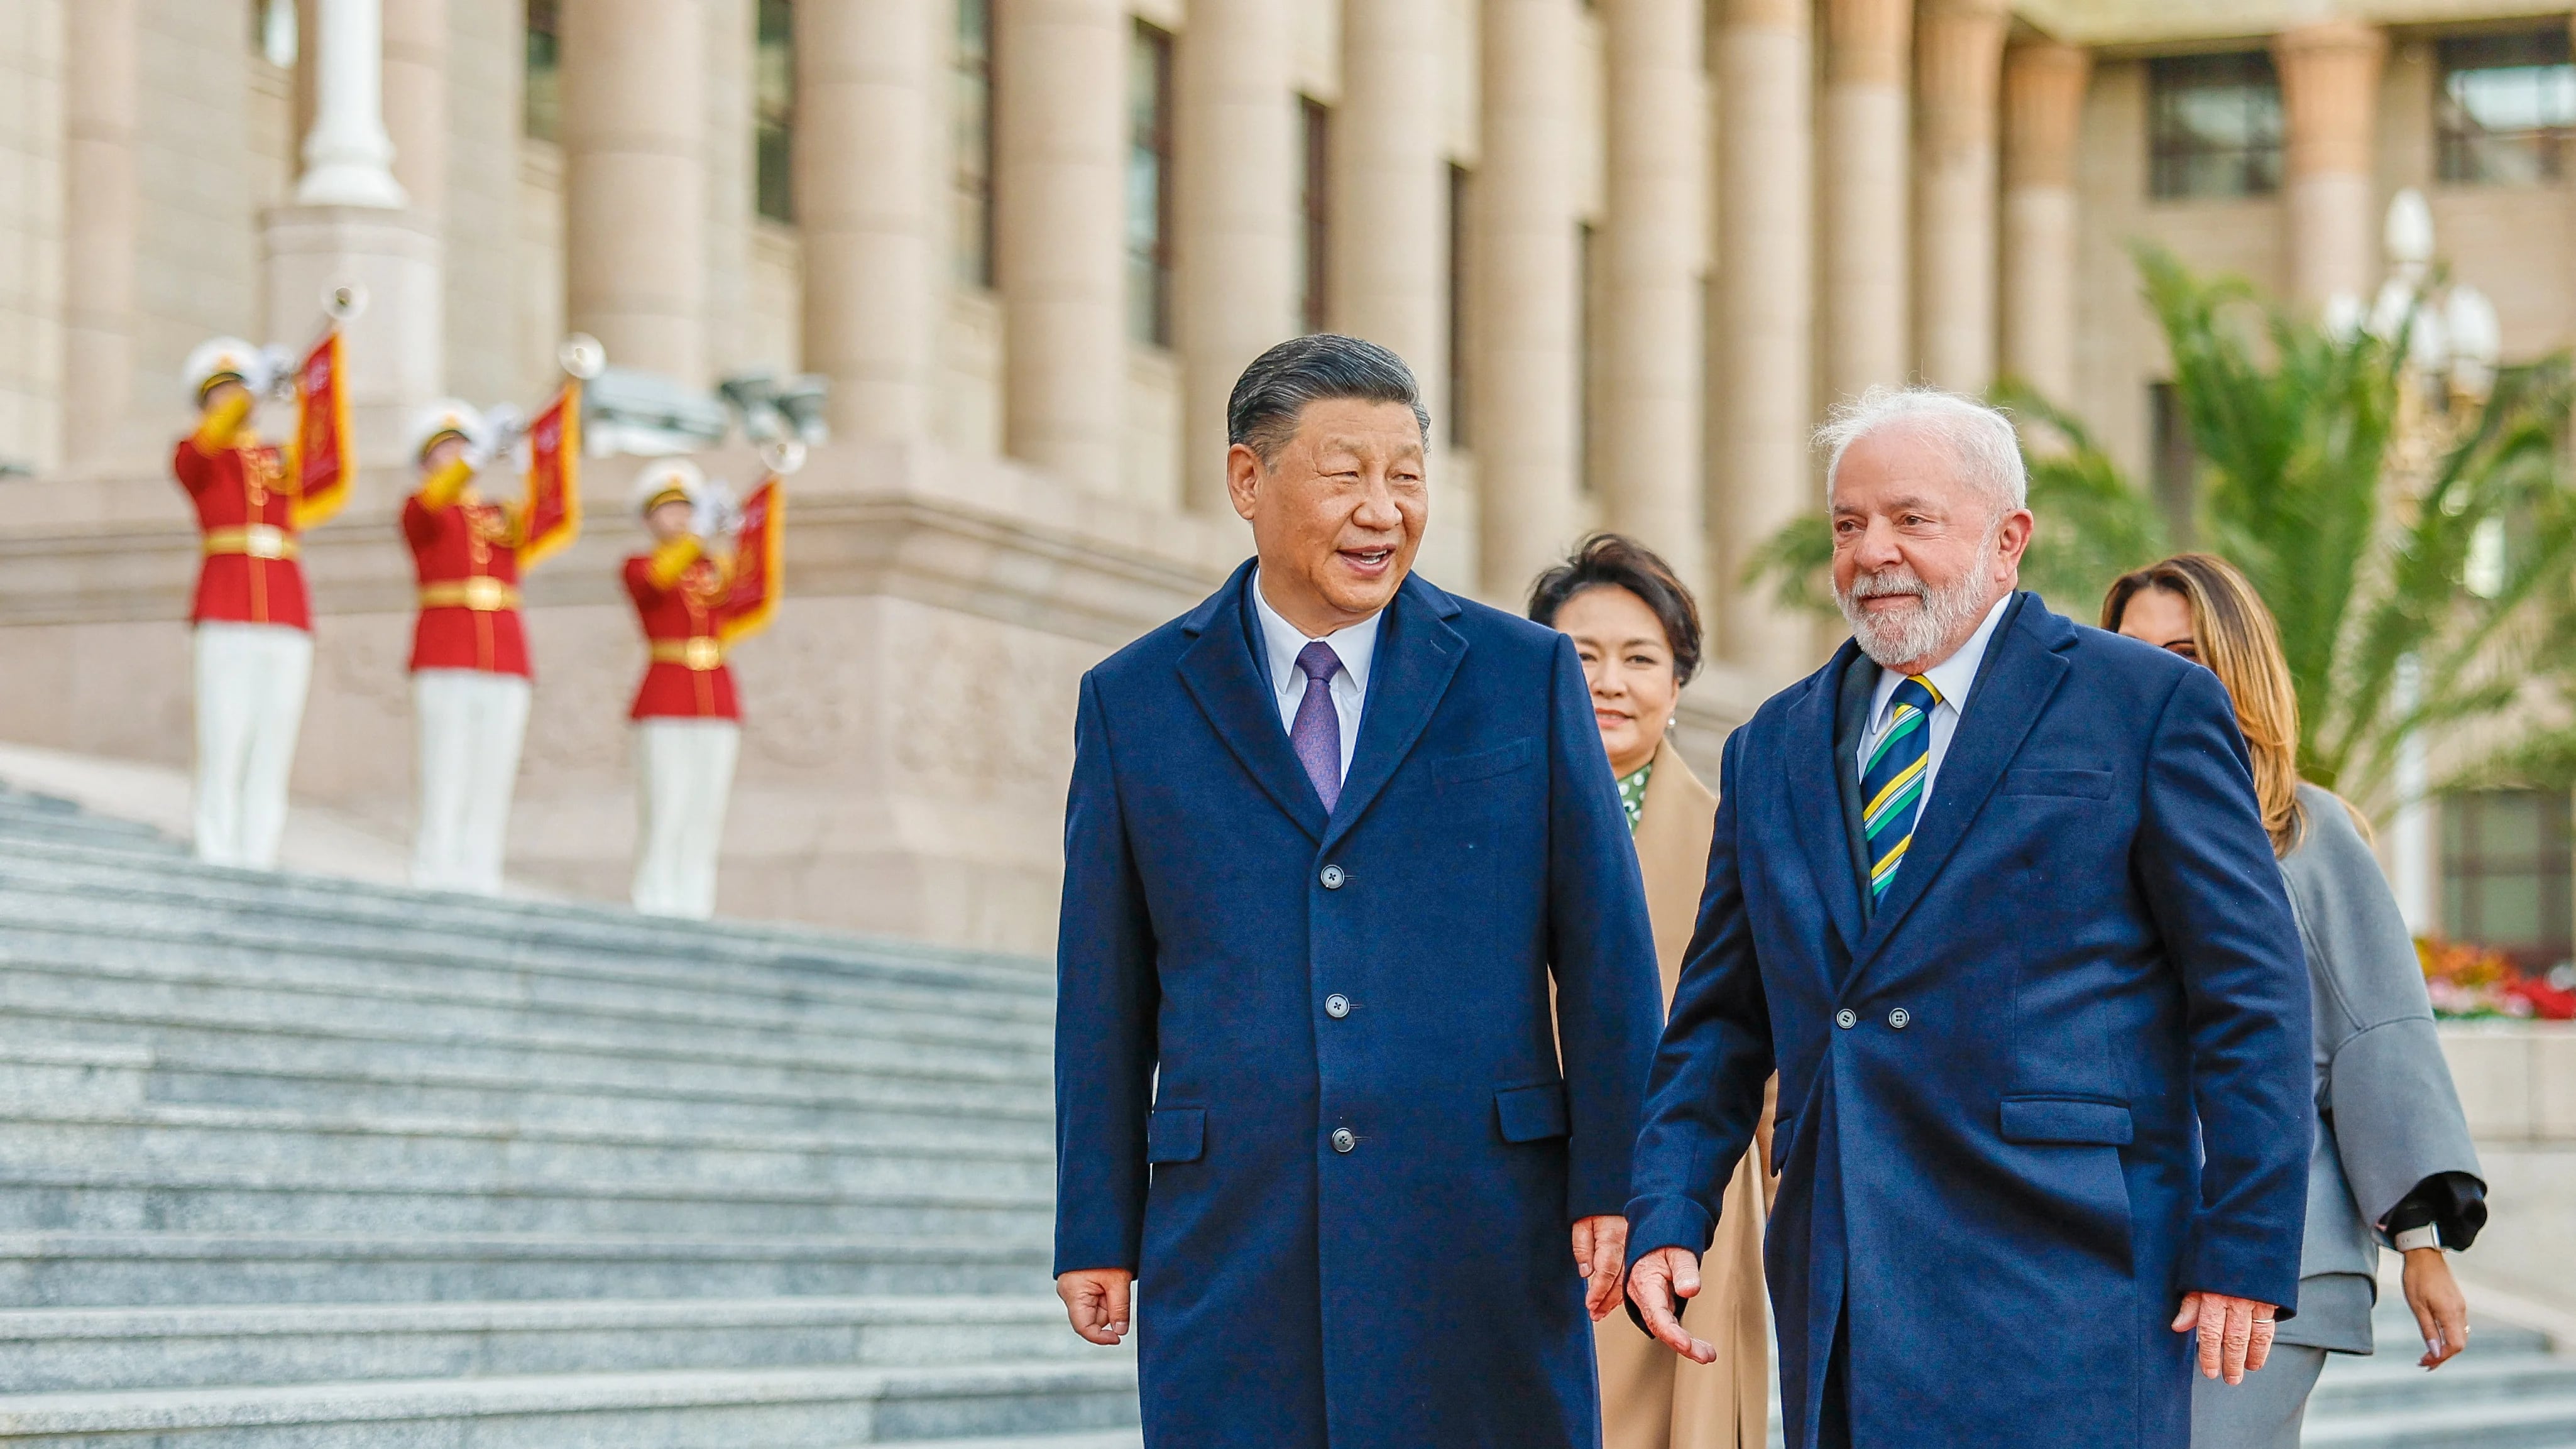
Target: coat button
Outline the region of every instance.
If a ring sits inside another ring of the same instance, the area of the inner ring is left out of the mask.
[[[1890,1010],[1887,1016],[1887,1023],[1892,1028],[1901,1030],[1909,1025],[1911,1018],[1910,1013],[1906,1008],[1897,1007]]]
[[[1328,996],[1325,1001],[1324,1008],[1328,1016],[1337,1020],[1345,1018],[1350,1014],[1351,1004],[1346,996],[1336,993]]]
[[[1329,1138],[1336,1153],[1348,1154],[1353,1151],[1356,1145],[1356,1138],[1353,1132],[1346,1127],[1335,1129]]]
[[[1854,1027],[1858,1019],[1856,1012],[1848,1007],[1837,1012],[1835,1019],[1837,1025],[1842,1028],[1847,1029]]]
[[[1346,873],[1336,864],[1327,864],[1320,872],[1320,882],[1325,889],[1334,890],[1340,889],[1346,879]]]

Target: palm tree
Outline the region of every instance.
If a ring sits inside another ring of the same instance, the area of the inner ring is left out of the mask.
[[[2381,336],[2363,328],[2328,330],[2260,300],[2244,280],[2196,278],[2164,251],[2140,245],[2134,254],[2173,360],[2176,400],[2198,459],[2195,529],[2204,546],[2242,568],[2276,614],[2301,708],[2301,773],[2380,815],[2396,802],[2400,761],[2414,742],[2442,745],[2455,760],[2439,785],[2566,782],[2576,765],[2576,495],[2567,486],[2564,445],[2575,392],[2564,358],[2502,374],[2489,396],[2435,395],[2407,360],[2417,321],[2410,313]],[[2110,578],[2165,549],[2157,511],[2072,418],[2020,383],[2002,383],[1994,398],[2063,441],[2032,459],[2032,506],[2041,521],[2024,579],[2074,618],[2090,619]],[[1820,514],[1775,535],[1747,575],[1773,577],[1784,599],[1831,611],[1819,582],[1831,546]]]

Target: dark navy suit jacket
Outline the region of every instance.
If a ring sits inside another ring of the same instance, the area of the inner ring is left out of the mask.
[[[1846,1332],[1850,1430],[1855,1444],[2183,1447],[2189,1441],[2189,1339],[2167,1329],[2183,1291],[2210,1289],[2295,1308],[2309,1142],[2309,995],[2302,952],[2227,696],[2213,673],[2163,651],[2069,622],[2026,593],[1996,630],[1901,869],[1875,911],[1865,909],[1845,818],[1837,702],[1869,697],[1847,674],[1877,669],[1851,645],[1729,737],[1702,909],[1655,1069],[1636,1168],[1631,1256],[1674,1245],[1705,1252],[1728,1176],[1751,1138],[1769,1074],[1781,1073],[1775,1156],[1785,1167],[1765,1253],[1779,1333],[1787,1443],[1816,1444],[1822,1387],[1838,1327]]]
[[[1383,616],[1353,763],[1329,817],[1290,747],[1253,623],[1249,563],[1202,606],[1107,659],[1082,682],[1067,824],[1058,1011],[1058,1271],[1119,1266],[1140,1271],[1137,1317],[1147,1440],[1154,1446],[1593,1446],[1599,1434],[1591,1339],[1567,1235],[1573,1220],[1624,1207],[1640,1099],[1659,1022],[1659,979],[1639,872],[1571,642],[1555,633],[1408,578]]]

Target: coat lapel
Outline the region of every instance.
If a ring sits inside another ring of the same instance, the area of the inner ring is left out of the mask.
[[[1942,762],[1903,865],[1878,906],[1848,981],[1856,983],[1940,874],[2070,668],[2060,652],[2076,640],[2073,627],[2030,594],[2024,594],[1998,629]]]
[[[1266,678],[1248,619],[1250,608],[1247,593],[1255,564],[1247,561],[1228,582],[1184,620],[1184,630],[1197,636],[1177,665],[1186,688],[1228,749],[1275,803],[1309,835],[1321,840],[1327,823],[1323,806],[1294,752],[1279,717],[1276,695]]]
[[[1415,576],[1408,575],[1383,617],[1365,700],[1356,750],[1341,794],[1321,842],[1328,848],[1364,814],[1420,737],[1467,651],[1467,640],[1447,622],[1461,611],[1457,601]]]
[[[1847,643],[1794,707],[1787,737],[1800,742],[1789,768],[1790,802],[1795,830],[1846,953],[1856,953],[1867,930],[1859,897],[1860,885],[1851,856],[1835,756],[1837,703],[1845,676],[1860,656],[1857,647]]]

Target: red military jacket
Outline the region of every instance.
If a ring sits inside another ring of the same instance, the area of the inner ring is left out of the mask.
[[[203,562],[190,615],[191,621],[271,624],[311,629],[306,583],[298,561],[300,546],[286,461],[280,448],[253,442],[207,451],[193,435],[177,444],[173,471],[194,502],[202,533]]]
[[[419,587],[419,609],[409,670],[457,669],[532,677],[519,606],[518,523],[509,508],[483,501],[458,501],[433,512],[416,493],[404,505],[401,525],[412,550]]]
[[[650,661],[630,711],[630,718],[740,718],[733,678],[724,661],[723,627],[741,609],[731,598],[731,582],[718,562],[702,557],[692,562],[667,589],[654,580],[651,555],[629,557],[623,573],[650,649]]]

